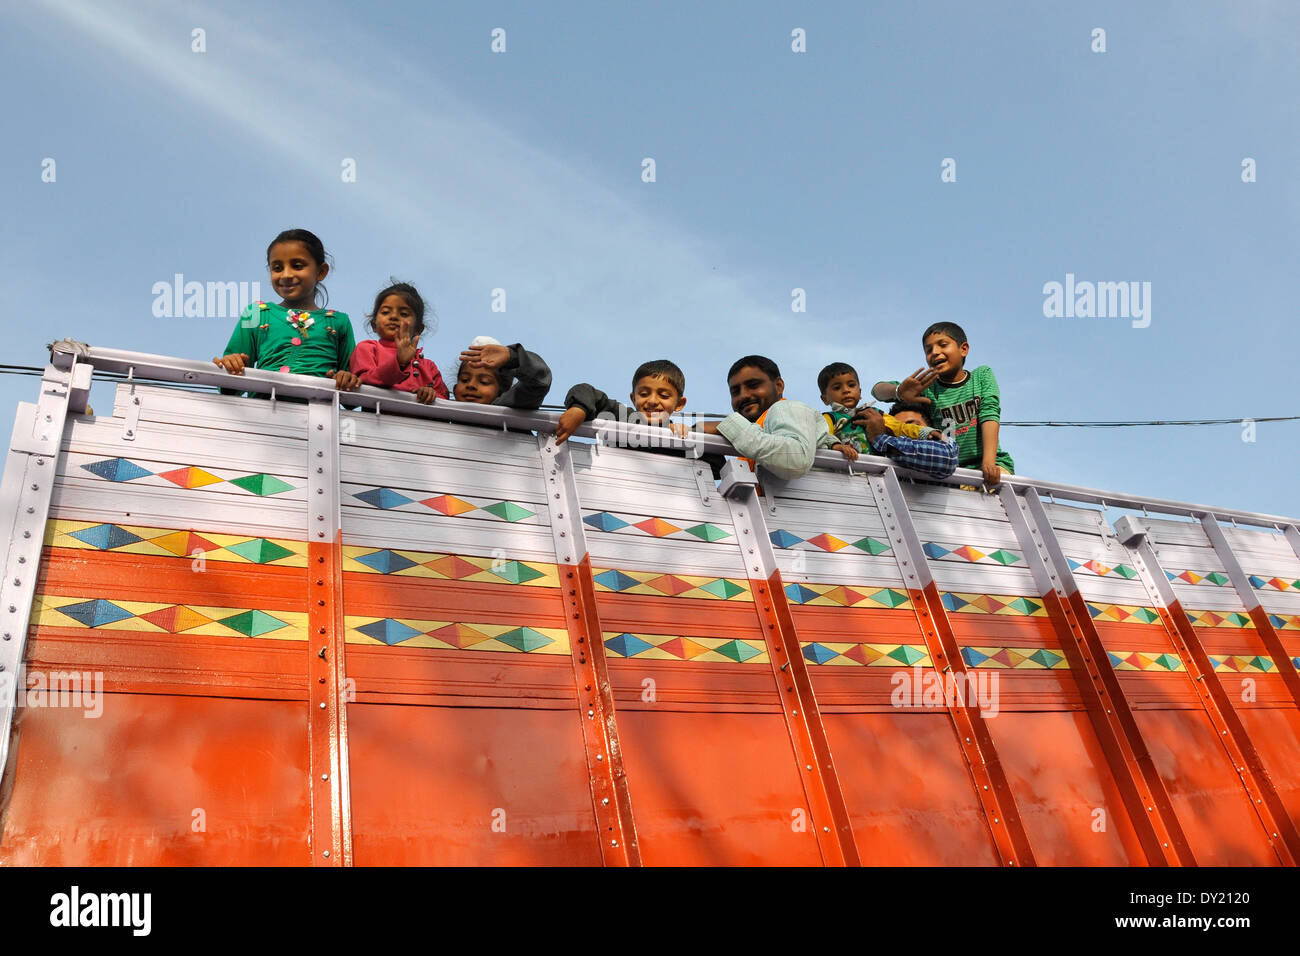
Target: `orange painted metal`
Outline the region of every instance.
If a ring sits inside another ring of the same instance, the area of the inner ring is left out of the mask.
[[[559,565],[564,594],[570,640],[570,655],[581,718],[585,754],[603,863],[616,866],[641,866],[641,860],[610,681],[589,556],[584,554],[579,565]]]
[[[1146,862],[1151,866],[1195,865],[1195,858],[1134,715],[1123,686],[1119,681],[1077,585],[1064,603],[1054,591],[1041,595],[1060,635],[1062,648],[1086,702],[1093,726],[1130,821],[1142,846]]]
[[[1001,862],[1008,865],[1033,866],[1036,862],[1012,791],[988,727],[977,706],[953,700],[947,708],[976,792],[984,812],[985,822]],[[964,680],[967,668],[936,585],[931,580],[921,589],[907,589],[932,661],[941,675],[955,674]]]
[[[347,703],[351,694],[345,672],[345,632],[343,623],[341,553],[338,541],[328,543],[308,543],[309,612],[308,619],[308,735],[311,760],[312,844],[312,865],[348,866],[352,864],[352,827],[350,802]]]
[[[1241,783],[1275,852],[1284,865],[1295,866],[1300,858],[1300,835],[1227,693],[1197,635],[1189,617],[1179,601],[1174,600],[1158,610],[1186,667],[1189,678],[1193,681],[1208,716],[1241,779]],[[1143,543],[1143,549],[1149,549],[1151,545]],[[1163,575],[1157,563],[1155,571]]]
[[[826,865],[858,866],[861,862],[853,835],[853,829],[795,627],[779,572],[775,570],[765,582],[751,578],[755,608],[760,620],[789,735],[809,803],[810,817]],[[750,507],[758,508],[757,502],[751,499]]]

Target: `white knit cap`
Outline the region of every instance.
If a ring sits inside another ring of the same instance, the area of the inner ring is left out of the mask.
[[[475,337],[471,342],[469,347],[471,348],[492,345],[500,345],[501,343],[493,337],[481,335]]]

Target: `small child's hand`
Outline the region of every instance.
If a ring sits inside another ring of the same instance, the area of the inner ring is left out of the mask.
[[[874,439],[888,430],[885,424],[883,414],[874,407],[867,407],[856,412],[853,423],[865,429],[869,443],[874,446]]]
[[[689,427],[682,423],[670,422],[665,424],[670,431],[679,438],[686,439],[690,437],[691,431]]]
[[[469,347],[460,354],[460,361],[464,363],[471,368],[485,368],[494,369],[501,368],[509,362],[511,357],[510,347],[502,345],[484,345]]]
[[[575,406],[566,410],[561,416],[557,424],[555,435],[555,441],[557,445],[562,443],[573,434],[576,429],[586,421],[586,412],[580,407]],[[495,348],[493,345],[485,348]]]
[[[233,375],[242,375],[246,365],[251,360],[247,354],[240,353],[236,353],[213,359],[213,363]]]
[[[933,404],[931,400],[923,394],[926,388],[939,378],[939,373],[935,370],[922,367],[914,372],[897,385],[898,400],[902,402],[929,405]]]
[[[409,317],[402,321],[400,328],[394,339],[399,366],[404,369],[409,366],[417,351],[417,346],[411,335],[413,324],[413,319]]]
[[[353,373],[347,370],[340,370],[331,372],[331,376],[334,380],[339,391],[355,391],[362,383],[361,379]]]
[[[841,443],[831,446],[833,450],[838,450],[849,461],[856,461],[860,455],[858,451],[853,445]]]
[[[985,483],[985,490],[992,491],[1000,482],[1001,468],[994,462],[982,461],[982,471]]]
[[[437,391],[432,385],[424,385],[418,389],[415,396],[418,402],[428,405],[434,403],[437,397]]]

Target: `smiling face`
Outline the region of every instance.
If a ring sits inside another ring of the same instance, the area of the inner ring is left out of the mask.
[[[687,400],[678,393],[676,388],[665,375],[645,375],[637,381],[630,397],[635,408],[650,424],[662,424],[667,422],[673,413],[685,406]]]
[[[374,314],[374,328],[381,339],[391,341],[396,338],[404,323],[415,323],[415,312],[405,297],[398,294],[387,295]],[[416,330],[412,327],[412,337],[416,337]]]
[[[312,309],[315,305],[315,286],[325,278],[329,271],[329,264],[316,262],[302,241],[291,240],[274,244],[268,254],[268,268],[273,288],[282,298],[284,306],[297,309]]]
[[[453,390],[453,396],[456,401],[484,404],[491,404],[500,394],[500,383],[495,370],[483,368],[472,368],[462,365],[458,373],[457,380]]]
[[[850,409],[855,409],[861,401],[861,387],[856,374],[851,372],[845,372],[832,377],[827,384],[826,389],[822,392],[821,399],[827,406],[836,403]]]
[[[969,350],[969,343],[958,344],[954,339],[944,332],[935,332],[928,336],[923,343],[927,362],[930,368],[939,372],[941,380],[950,382],[959,377]]]
[[[761,415],[777,401],[782,398],[784,385],[783,380],[779,378],[774,381],[766,373],[754,366],[744,366],[728,379],[728,383],[733,411],[739,412],[743,417],[752,422],[756,422]]]

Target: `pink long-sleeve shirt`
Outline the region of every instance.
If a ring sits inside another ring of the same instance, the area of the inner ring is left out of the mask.
[[[396,343],[388,340],[367,340],[358,343],[351,357],[351,371],[359,377],[364,384],[414,393],[422,386],[431,385],[441,399],[449,399],[449,392],[435,363],[423,357],[420,349],[405,369],[398,364]]]

